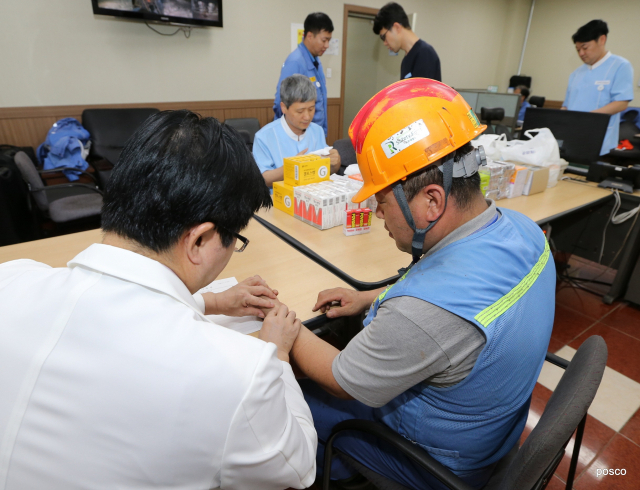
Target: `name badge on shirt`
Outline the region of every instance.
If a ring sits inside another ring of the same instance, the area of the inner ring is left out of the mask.
[[[310,81],[312,82],[316,82],[316,78],[315,76],[313,77],[309,77]]]
[[[610,80],[605,80],[601,81],[595,81],[595,85],[597,85],[597,90],[601,91],[604,90],[604,86],[610,84]]]

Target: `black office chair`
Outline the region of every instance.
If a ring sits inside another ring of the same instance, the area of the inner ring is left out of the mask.
[[[545,97],[539,96],[530,96],[529,99],[529,103],[533,106],[539,108],[540,108],[544,107],[545,99],[546,101]]]
[[[58,172],[64,170],[73,170],[89,177],[95,181],[95,177],[89,173],[80,171],[75,168],[60,168],[38,171],[33,163],[26,153],[18,152],[14,157],[14,161],[21,173],[38,208],[44,217],[49,218],[56,224],[63,224],[80,219],[100,216],[103,200],[101,191],[95,186],[79,183],[73,183],[45,186],[40,175],[50,172]],[[59,197],[59,190],[79,190],[84,193]],[[58,192],[58,198],[54,195]]]
[[[154,108],[125,108],[123,109],[85,109],[82,114],[82,125],[90,134],[91,146],[88,163],[92,165],[97,172],[102,188],[106,184],[126,142],[141,124],[150,116],[160,111]]]
[[[503,120],[504,118],[505,112],[503,108],[489,108],[481,107],[481,119],[487,126],[486,134],[494,134],[498,135],[505,134],[508,140],[512,140],[513,135],[508,127],[504,125],[495,123]]]
[[[603,376],[607,358],[607,347],[602,337],[592,336],[581,345],[570,363],[548,352],[545,360],[566,369],[536,426],[520,448],[516,445],[498,464],[484,490],[540,490],[545,488],[563,458],[567,444],[575,431],[576,437],[566,486],[568,490],[572,488],[588,410],[594,398]],[[343,433],[357,431],[370,434],[383,440],[395,449],[432,474],[447,487],[453,490],[471,490],[473,489],[423,450],[383,424],[364,420],[347,420],[336,425],[326,443],[324,465],[323,490],[330,490],[331,460],[334,454],[333,441]],[[407,490],[405,487],[373,471],[353,458],[338,452],[339,456],[378,488],[388,490]]]
[[[224,124],[230,126],[239,131],[245,130],[249,135],[249,141],[250,145],[253,145],[255,135],[260,129],[260,124],[257,118],[228,118],[230,119],[225,119]]]

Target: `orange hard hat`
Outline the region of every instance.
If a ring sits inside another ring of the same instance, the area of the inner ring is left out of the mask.
[[[353,198],[353,202],[360,202],[412,173],[433,163],[467,143],[485,130],[487,125],[481,125],[473,110],[454,89],[438,81],[421,78],[413,78],[397,82],[385,88],[369,100],[357,114],[349,129],[349,135],[355,150],[364,185]]]

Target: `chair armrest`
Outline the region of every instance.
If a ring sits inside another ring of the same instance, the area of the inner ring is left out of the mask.
[[[453,490],[472,490],[474,489],[432,457],[424,450],[403,437],[385,425],[380,423],[364,420],[353,419],[344,421],[335,425],[330,436],[327,441],[325,451],[323,482],[323,489],[329,488],[333,440],[341,433],[347,431],[355,431],[367,433],[385,441],[426,470],[441,482]]]
[[[102,191],[96,187],[87,184],[77,183],[70,183],[66,184],[59,184],[51,186],[41,187],[35,187],[29,186],[29,189],[32,193],[44,191],[45,192],[52,190],[63,188],[74,188],[72,187],[86,188],[103,195]]]
[[[570,362],[556,355],[549,352],[548,351],[544,359],[548,362],[562,368],[566,370],[569,366]]]
[[[95,176],[88,172],[80,170],[74,167],[57,167],[59,168],[44,170],[38,170],[38,173],[42,175],[46,173],[61,172],[65,170],[73,171],[87,176],[91,178],[93,181],[97,183],[97,180]]]

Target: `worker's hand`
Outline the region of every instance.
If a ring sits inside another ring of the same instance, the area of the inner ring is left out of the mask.
[[[308,150],[308,148],[305,149],[299,152],[296,156],[301,156],[305,154]]]
[[[269,310],[276,306],[278,291],[270,288],[267,284],[261,277],[256,275],[247,279],[227,290],[220,293],[204,293],[203,297],[205,301],[205,314],[219,314],[238,317],[252,315],[264,318]]]
[[[280,303],[280,306],[270,311],[265,318],[261,329],[259,333],[259,338],[264,341],[274,343],[277,347],[277,356],[281,361],[289,362],[289,353],[300,331],[302,325],[300,320],[296,318],[295,312],[289,311],[286,305]]]
[[[335,149],[331,149],[329,152],[330,163],[331,171],[332,174],[337,172],[340,168],[341,164],[341,160],[339,152]]]
[[[336,288],[325,290],[319,293],[317,302],[313,309],[314,312],[319,310],[329,318],[336,318],[344,316],[352,316],[362,313],[371,303],[370,296],[354,290],[343,288]]]

